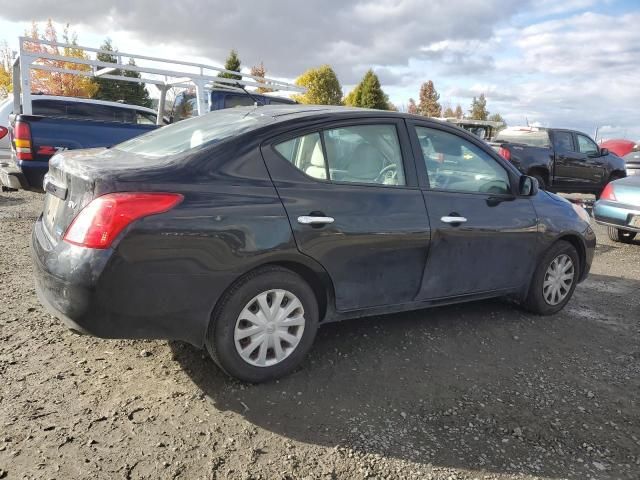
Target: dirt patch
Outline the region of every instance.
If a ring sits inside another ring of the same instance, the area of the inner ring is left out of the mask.
[[[248,386],[224,377],[203,352],[181,343],[156,341],[110,341],[72,335],[40,306],[34,295],[29,253],[29,234],[43,198],[36,193],[0,194],[0,379],[0,478],[238,478],[242,479],[311,478],[514,478],[639,478],[640,462],[640,241],[632,245],[611,244],[602,229],[592,275],[578,290],[566,310],[551,319],[532,316],[506,302],[492,301],[347,322],[322,327],[311,355],[293,375],[272,384]]]

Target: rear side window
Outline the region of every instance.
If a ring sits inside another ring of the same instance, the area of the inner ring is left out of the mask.
[[[275,146],[275,149],[286,159],[297,168],[313,178],[322,179],[327,179],[326,165],[319,133],[312,133],[286,141]]]
[[[338,182],[386,185],[406,185],[400,145],[395,125],[358,125],[325,130],[291,139],[276,145],[275,149],[294,166],[313,178],[330,180]],[[321,134],[324,138],[325,151],[323,151]]]
[[[256,103],[252,98],[247,95],[226,95],[224,101],[224,108],[232,108],[242,106],[252,106]]]
[[[574,151],[575,149],[573,143],[572,133],[568,132],[556,131],[558,132],[554,132],[554,146],[555,150],[562,151]]]
[[[41,100],[35,99],[33,102],[33,114],[38,115],[83,120],[87,120],[128,123],[136,123],[136,115],[134,110],[106,105],[81,102],[75,102],[59,100]]]
[[[495,139],[496,142],[516,143],[536,147],[550,147],[550,141],[548,133],[546,130],[503,130],[498,133]]]
[[[119,150],[152,157],[159,157],[177,154],[208,144],[218,143],[230,137],[251,131],[272,121],[272,117],[248,115],[246,110],[224,109],[201,116],[175,123],[129,140],[114,147]]]

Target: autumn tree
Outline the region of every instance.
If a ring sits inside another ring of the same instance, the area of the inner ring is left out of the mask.
[[[441,106],[438,102],[440,95],[436,90],[433,81],[430,80],[422,84],[419,95],[418,114],[429,117],[441,117]]]
[[[260,64],[251,67],[250,74],[261,79],[263,83],[265,81],[266,73],[267,72],[263,62],[260,62]],[[266,93],[271,92],[274,90],[266,87],[257,87],[257,93]]]
[[[236,72],[240,72],[241,66],[241,62],[235,49],[231,49],[230,53],[225,62],[224,69]],[[218,75],[219,78],[225,78],[229,79],[242,80],[242,75],[220,72]]]
[[[312,68],[308,70],[295,80],[295,84],[307,88],[307,93],[294,95],[293,99],[300,103],[306,104],[325,105],[341,105],[343,96],[341,86],[337,77],[334,71],[330,66],[325,64],[317,68]]]
[[[503,118],[499,113],[493,113],[495,114],[491,114],[488,118],[489,121],[506,123]]]
[[[453,110],[449,105],[444,111],[443,113],[443,117],[448,118],[452,118],[456,116],[454,111]]]
[[[388,98],[382,89],[377,75],[370,69],[365,74],[360,83],[349,93],[345,99],[345,104],[351,106],[374,109],[385,110],[389,110],[389,103]]]
[[[407,109],[407,112],[410,114],[418,115],[418,108],[414,99],[413,98],[409,98]]]
[[[462,107],[458,104],[455,109],[454,114],[455,118],[459,119],[463,119],[464,117],[464,113]]]
[[[12,64],[13,54],[6,41],[0,42],[0,98],[6,97],[12,90]]]
[[[489,113],[486,107],[486,98],[483,92],[478,98],[474,97],[469,111],[471,119],[478,120],[487,120]]]
[[[46,71],[33,69],[31,73],[31,87],[33,92],[39,92],[51,95],[82,97],[91,97],[98,88],[96,83],[89,77],[81,75]],[[88,56],[83,50],[77,47],[77,33],[69,31],[69,25],[66,25],[63,32],[63,42],[71,45],[64,47],[61,52],[60,47],[26,42],[25,47],[29,51],[37,53],[45,53],[53,55],[62,55],[87,60]],[[32,39],[44,40],[57,43],[57,33],[53,22],[49,19],[46,25],[44,34],[40,34],[38,24],[34,21],[30,32],[25,32],[25,36]],[[42,59],[37,62],[55,68],[91,72],[91,66],[68,61]]]
[[[121,101],[125,103],[147,107],[151,107],[152,103],[144,82],[134,82],[98,77],[95,81],[98,86],[98,89],[92,98],[110,101]],[[118,50],[113,47],[110,39],[106,39],[100,47],[100,49],[111,53],[97,53],[97,60],[109,63],[117,63],[116,54]],[[131,77],[133,79],[141,79],[140,72],[120,69],[115,69],[110,75]],[[129,59],[129,65],[135,65],[135,60]]]

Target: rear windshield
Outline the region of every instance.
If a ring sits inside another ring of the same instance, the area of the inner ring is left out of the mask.
[[[178,154],[201,146],[220,142],[230,137],[250,131],[266,123],[271,117],[259,115],[250,115],[256,107],[240,107],[238,108],[214,111],[205,115],[178,122],[137,137],[115,146],[115,149],[136,154],[153,157],[160,157]]]
[[[545,130],[530,131],[526,130],[504,130],[499,132],[495,139],[495,142],[502,142],[522,144],[529,146],[540,147],[550,147],[550,142],[548,132]]]

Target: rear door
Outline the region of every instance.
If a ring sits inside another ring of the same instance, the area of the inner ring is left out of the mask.
[[[328,123],[320,127],[292,132],[274,139],[263,145],[262,152],[271,176],[288,215],[299,250],[322,264],[332,279],[335,290],[337,310],[344,311],[384,305],[401,304],[413,301],[420,290],[430,239],[429,223],[421,192],[417,184],[414,164],[404,121],[385,118]]]
[[[572,191],[586,191],[597,190],[603,179],[605,172],[604,165],[597,146],[591,139],[584,135],[565,130],[553,130],[551,134],[555,152],[554,181],[554,189]]]
[[[515,289],[523,286],[530,279],[536,256],[537,228],[537,216],[530,199],[516,196],[512,193],[512,182],[518,177],[487,147],[482,147],[482,142],[449,127],[411,121],[408,125],[415,152],[418,176],[431,223],[432,235],[429,255],[419,297],[422,300],[431,300]]]

